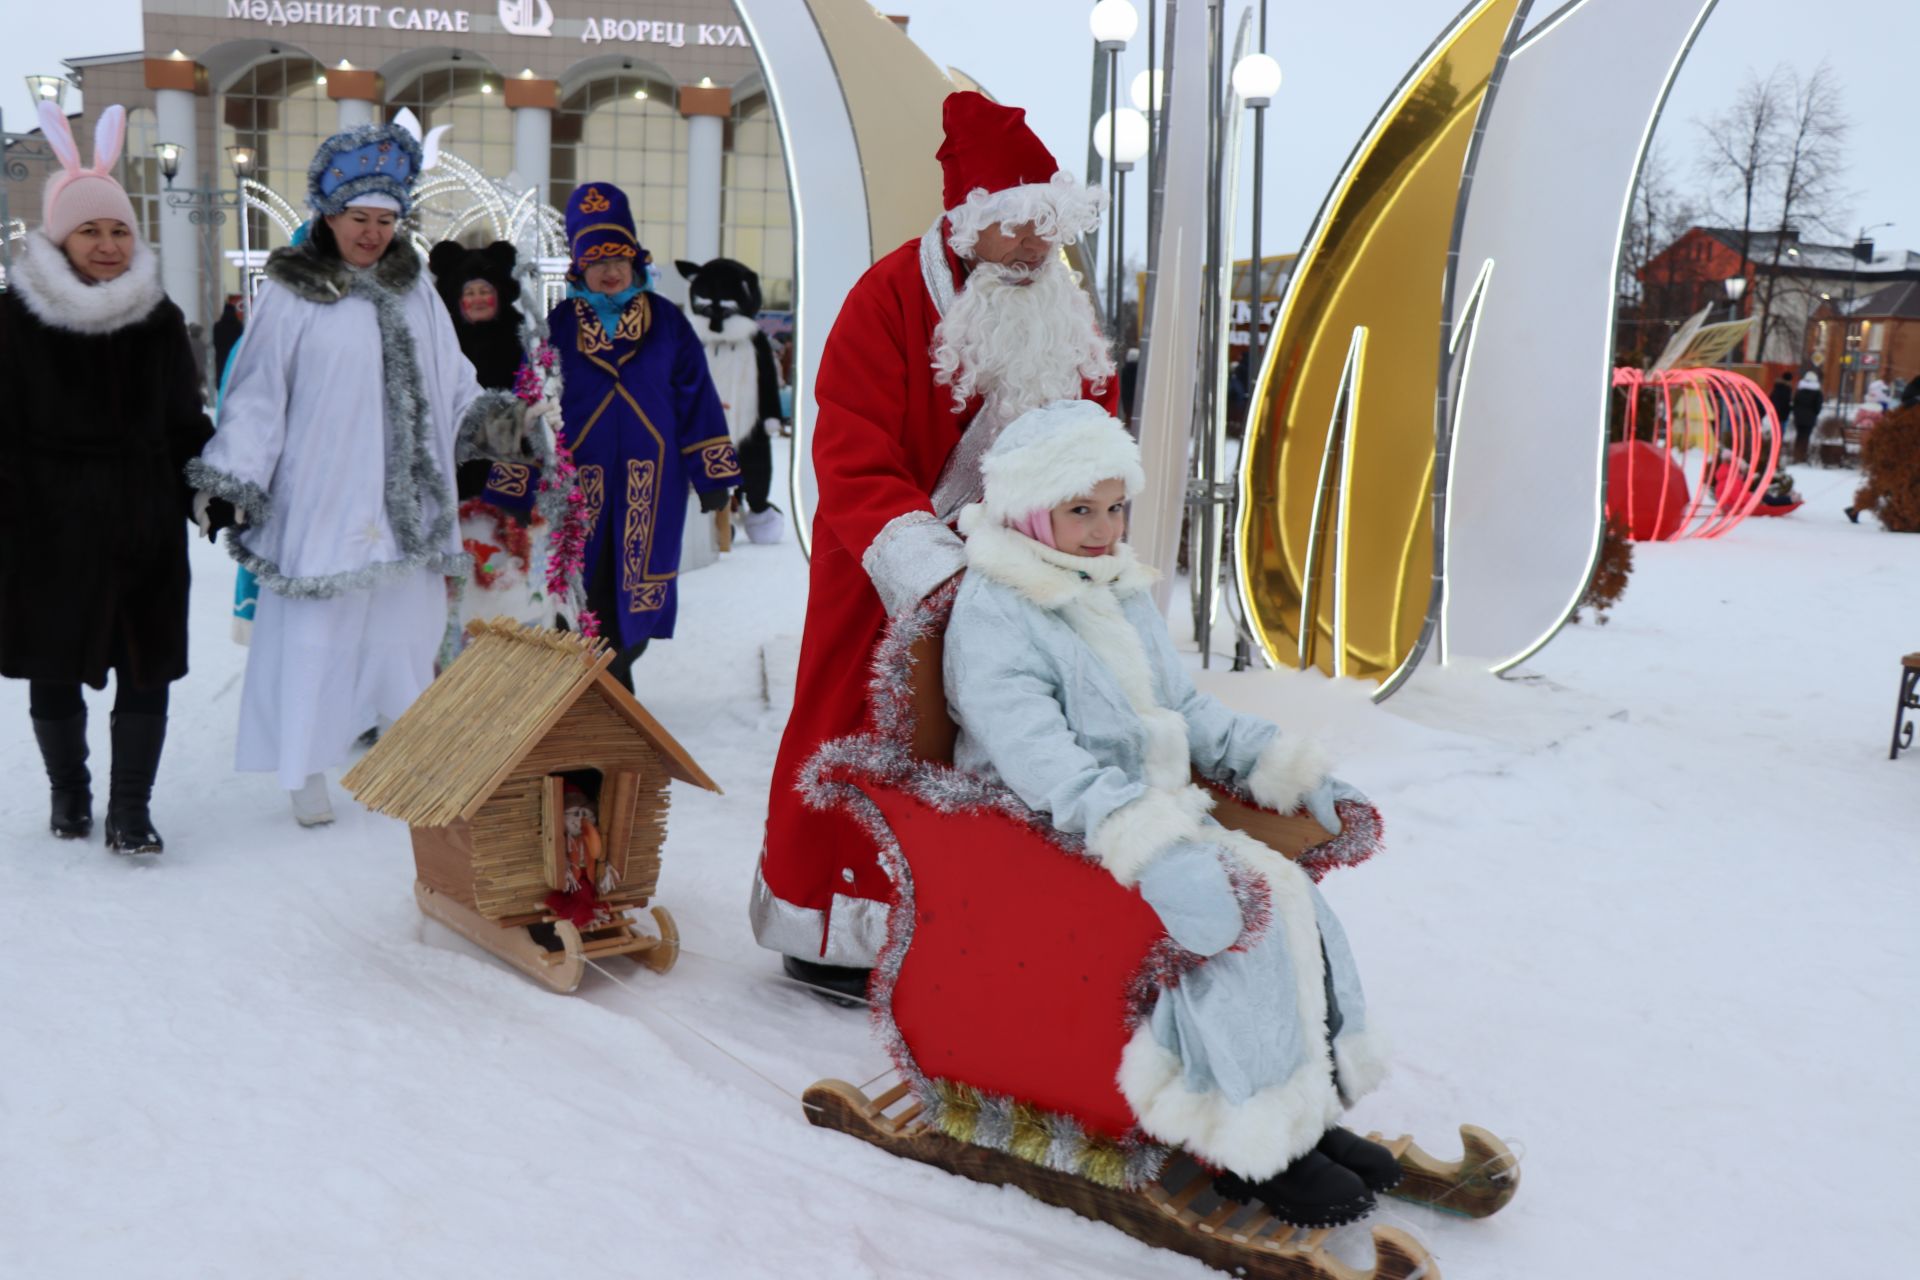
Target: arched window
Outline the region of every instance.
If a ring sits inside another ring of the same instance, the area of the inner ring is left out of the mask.
[[[386,98],[385,119],[392,120],[402,108],[411,108],[421,123],[423,132],[444,125],[452,127],[440,142],[442,149],[452,152],[491,178],[506,179],[513,167],[513,113],[503,103],[500,75],[483,67],[456,63],[423,71]]]
[[[783,147],[766,92],[757,91],[736,101],[728,125],[723,171],[721,253],[754,269],[760,275],[764,307],[775,311],[793,308],[794,240]]]
[[[237,184],[227,147],[249,147],[253,158],[251,178],[276,190],[297,209],[304,209],[308,168],[320,143],[337,131],[338,107],[326,95],[324,72],[319,62],[300,54],[260,60],[241,73],[222,94],[219,136],[215,155],[202,161],[217,187],[231,192]],[[257,254],[285,242],[285,236],[271,219],[257,210],[249,213],[250,246]],[[238,269],[223,253],[219,290],[222,296],[240,291]],[[238,219],[229,216],[220,229],[224,251],[237,254],[241,247]]]
[[[633,70],[590,81],[568,95],[555,115],[552,128],[550,203],[563,210],[574,187],[588,181],[605,181],[620,187],[630,198],[641,242],[654,258],[656,273],[671,272],[674,258],[685,256],[685,224],[687,125],[674,105],[674,86],[656,77]]]

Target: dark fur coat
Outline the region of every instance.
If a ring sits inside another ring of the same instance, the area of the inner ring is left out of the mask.
[[[124,276],[92,287],[75,276],[58,247],[32,233],[20,243],[9,292],[0,296],[0,383],[9,389],[0,414],[0,675],[104,686],[109,668],[133,685],[153,688],[187,672],[188,526],[192,493],[181,471],[213,434],[198,393],[200,381],[181,311],[161,292],[155,256],[143,247]]]

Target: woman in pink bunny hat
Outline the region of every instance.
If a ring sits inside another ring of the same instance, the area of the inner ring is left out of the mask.
[[[62,167],[45,188],[41,225],[21,242],[0,307],[0,448],[7,461],[0,469],[0,675],[30,681],[30,715],[52,788],[51,830],[61,838],[86,838],[93,828],[84,684],[103,689],[110,669],[116,677],[105,842],[115,853],[156,854],[164,847],[148,810],[165,735],[169,685],[187,672],[188,522],[193,498],[182,471],[213,434],[199,397],[199,379],[182,313],[162,292],[155,255],[139,238],[131,201],[111,175],[124,141],[126,111],[116,104],[101,112],[91,165],[84,165],[66,117],[50,102],[39,107],[43,130]]]

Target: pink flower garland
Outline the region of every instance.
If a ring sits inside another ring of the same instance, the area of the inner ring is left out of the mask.
[[[579,487],[578,473],[562,427],[554,425],[555,463],[544,471],[539,486],[541,492],[562,491],[566,496],[567,505],[564,516],[550,529],[547,585],[550,595],[568,600],[572,586],[580,582],[585,568],[585,548],[589,534],[585,498]],[[531,361],[520,368],[515,377],[514,395],[530,405],[552,397],[549,388],[557,381],[554,371],[557,356],[551,345],[539,344]],[[600,625],[595,613],[583,607],[578,619],[581,634],[590,639],[599,637]]]

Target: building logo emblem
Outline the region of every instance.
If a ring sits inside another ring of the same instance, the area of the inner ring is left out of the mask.
[[[553,10],[547,0],[498,0],[498,20],[509,34],[521,36],[551,37],[554,18]]]

